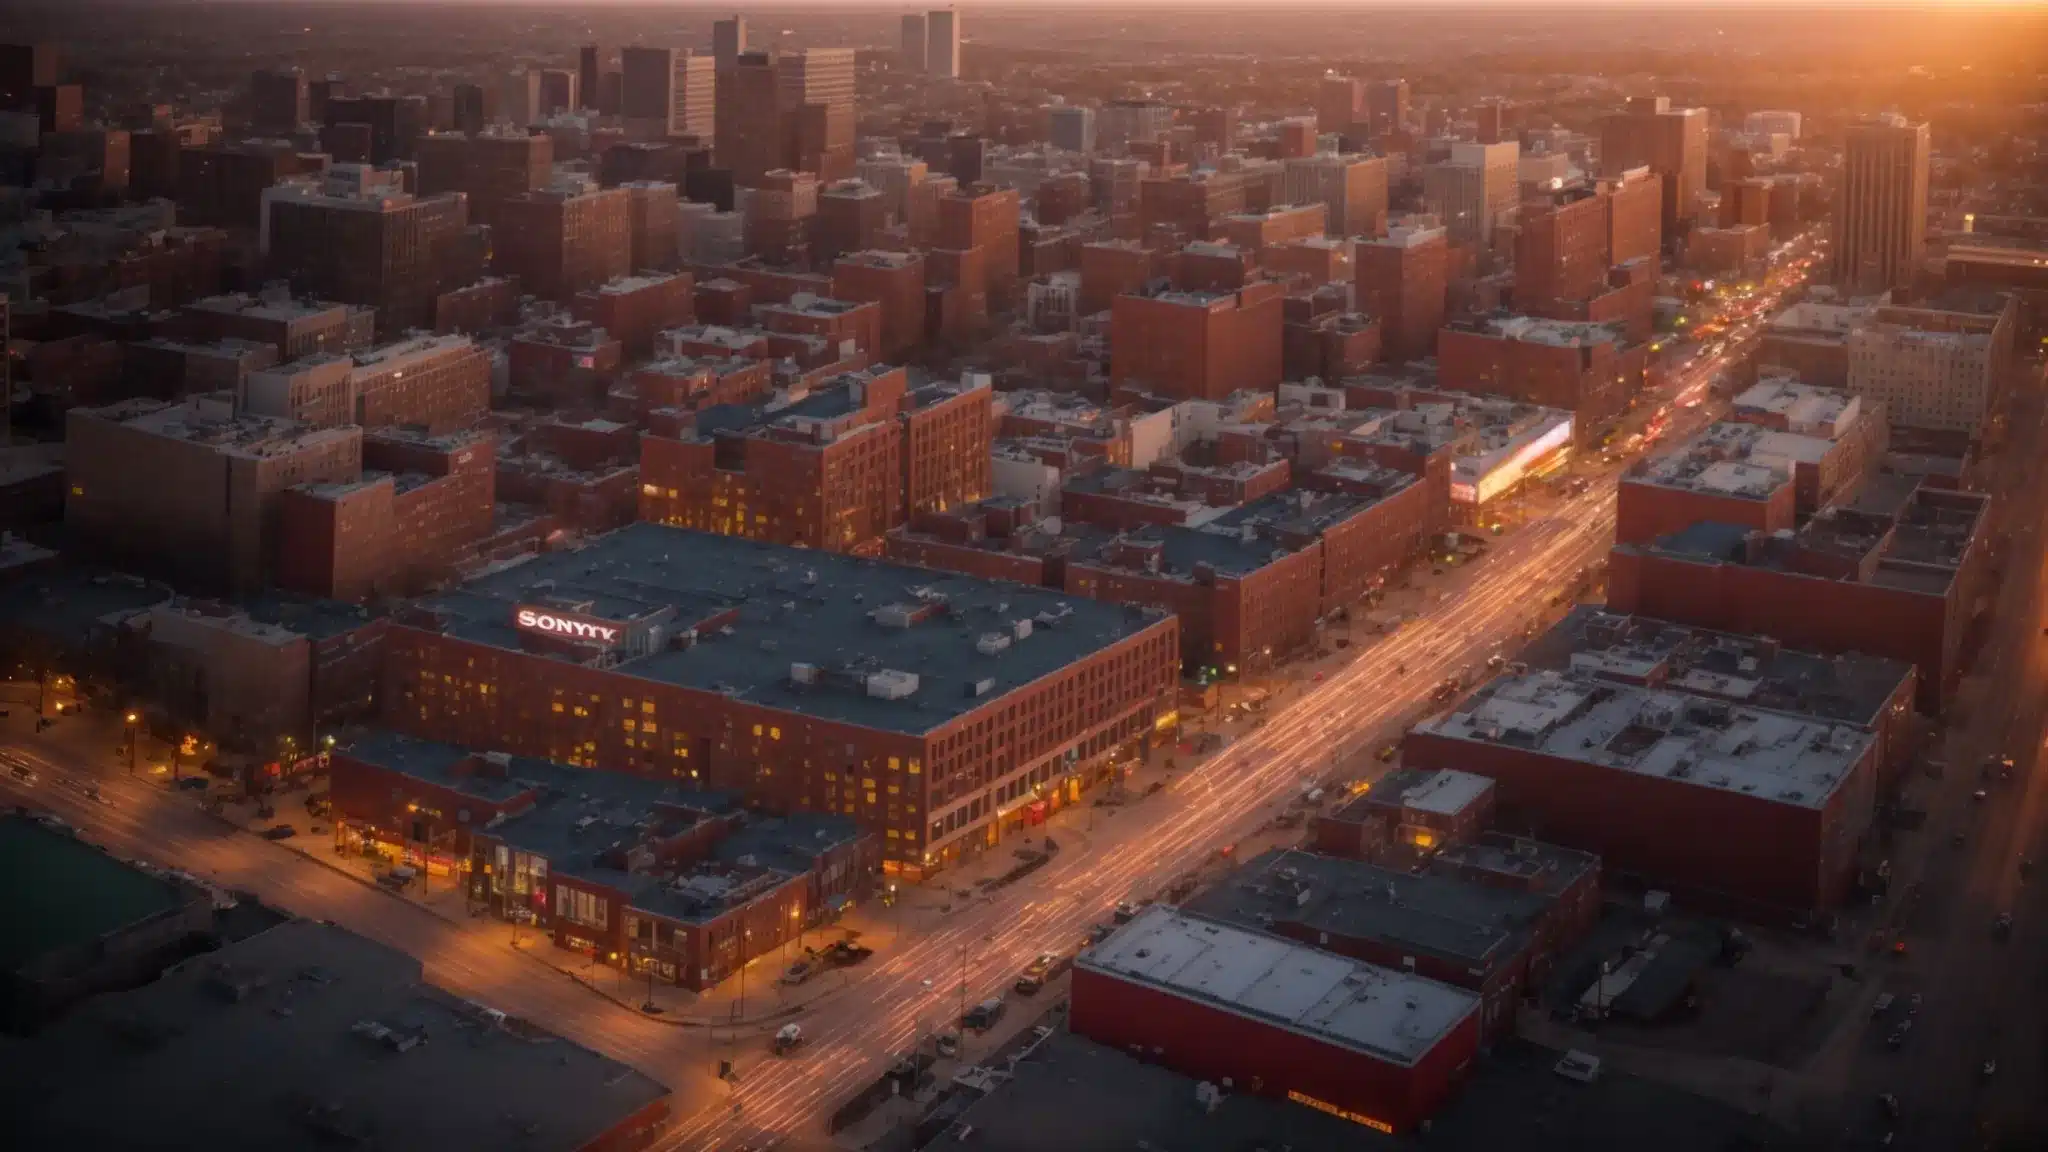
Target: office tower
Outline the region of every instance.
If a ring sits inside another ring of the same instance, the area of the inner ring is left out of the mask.
[[[739,56],[747,51],[747,26],[744,18],[736,15],[728,19],[716,21],[713,26],[713,56],[716,72],[721,73],[729,72],[736,64]]]
[[[715,159],[718,166],[732,172],[735,185],[750,187],[771,170],[787,166],[788,144],[784,121],[778,105],[781,96],[774,57],[766,52],[744,52],[731,71],[718,77],[719,90],[715,106]]]
[[[1327,75],[1321,80],[1317,106],[1317,121],[1323,129],[1334,132],[1350,132],[1366,118],[1365,87],[1361,81],[1345,76]]]
[[[673,135],[690,136],[708,144],[715,134],[716,58],[692,53],[678,53],[674,61],[673,84],[669,133]]]
[[[926,43],[927,31],[925,14],[912,12],[901,17],[901,56],[905,67],[920,72],[924,71],[926,63]]]
[[[293,176],[318,173],[327,159],[316,153],[302,153],[287,144],[272,142],[227,145],[215,144],[183,149],[178,157],[176,175],[178,218],[182,224],[239,228],[258,228],[262,218],[262,198],[266,190]]]
[[[926,18],[926,72],[934,78],[957,79],[961,76],[960,55],[960,16],[954,9],[931,11]]]
[[[543,104],[540,69],[528,68],[508,75],[499,103],[502,114],[514,127],[523,130],[541,119]]]
[[[793,128],[793,167],[815,173],[822,182],[836,180],[853,174],[855,133],[855,50],[851,49],[812,49],[781,55],[775,62],[780,111]]]
[[[1302,117],[1283,120],[1278,127],[1277,155],[1282,160],[1298,159],[1313,156],[1316,152],[1318,135],[1316,122],[1311,118]]]
[[[715,131],[716,59],[670,48],[629,47],[622,50],[621,113],[631,134],[658,139],[676,135],[692,135],[709,140]]]
[[[329,98],[325,107],[323,125],[330,127],[341,124],[363,124],[370,128],[370,162],[381,165],[395,160],[410,159],[414,139],[420,134],[425,122],[424,101],[417,97],[406,97],[385,93],[345,98]]]
[[[1432,354],[1445,317],[1450,245],[1445,230],[1426,218],[1410,219],[1391,228],[1387,237],[1354,245],[1355,293],[1357,308],[1382,320],[1382,359],[1397,365]]]
[[[448,255],[468,225],[466,197],[459,194],[416,196],[402,191],[397,173],[344,163],[332,167],[320,181],[294,181],[273,186],[262,193],[259,250],[273,274],[290,282],[295,291],[345,303],[375,307],[378,332],[389,336],[432,324],[434,299],[455,272]]]
[[[1234,107],[1215,106],[1199,110],[1192,116],[1195,142],[1215,144],[1223,154],[1233,150],[1237,134],[1237,113]],[[1315,152],[1315,121],[1303,117],[1300,122],[1307,125],[1307,144],[1304,156]],[[1283,124],[1283,139],[1286,128]]]
[[[1424,169],[1424,200],[1431,212],[1441,218],[1453,242],[1490,245],[1499,215],[1515,206],[1518,190],[1518,145],[1513,142],[1489,145],[1461,141],[1453,143],[1451,160]]]
[[[1608,243],[1609,263],[1619,266],[1641,258],[1649,260],[1654,268],[1659,263],[1662,244],[1663,177],[1646,168],[1637,168],[1600,181],[1600,188],[1607,194],[1609,227]]]
[[[1098,143],[1106,150],[1125,148],[1134,143],[1154,141],[1163,135],[1173,124],[1173,109],[1164,103],[1147,100],[1112,100],[1103,105],[1096,118]]]
[[[1930,135],[1928,123],[1913,124],[1894,114],[1853,125],[1846,132],[1842,176],[1834,212],[1833,241],[1837,285],[1856,293],[1875,293],[1910,283],[1924,252],[1929,178]]]
[[[546,69],[540,73],[540,96],[541,110],[544,117],[578,110],[581,106],[578,73],[559,69]]]
[[[1648,167],[1662,178],[1663,205],[1661,227],[1666,240],[1676,237],[1684,226],[1697,218],[1699,202],[1705,188],[1708,116],[1705,108],[1672,109],[1668,97],[1631,97],[1624,111],[1606,117],[1601,126],[1600,167],[1603,176],[1617,176],[1633,168]]]
[[[258,70],[252,74],[250,88],[250,114],[252,126],[257,132],[288,136],[309,120],[309,95],[306,77],[297,69],[280,71]]]
[[[669,182],[648,180],[623,183],[617,187],[628,194],[630,266],[635,273],[647,271],[670,272],[677,270],[680,255],[681,215],[678,185]]]
[[[545,299],[566,302],[580,291],[596,287],[631,272],[632,246],[631,193],[623,189],[602,189],[586,176],[560,175],[544,188],[508,200],[499,209],[500,226],[493,237],[498,265],[520,277],[521,288]]]
[[[54,45],[45,43],[0,43],[0,106],[12,107],[32,102],[34,90],[39,87],[53,87],[58,84],[59,66],[58,50]]]
[[[1402,130],[1410,115],[1410,92],[1408,84],[1404,79],[1373,82],[1368,88],[1366,108],[1368,125],[1373,135],[1384,135]]]
[[[602,81],[602,50],[598,44],[589,44],[581,47],[579,51],[578,88],[582,107],[595,108]]]
[[[1325,154],[1287,160],[1283,175],[1283,200],[1290,204],[1320,203],[1326,208],[1325,231],[1332,236],[1376,236],[1385,229],[1390,195],[1386,158],[1354,154]]]
[[[440,134],[421,137],[416,147],[418,193],[427,196],[460,193],[468,197],[470,219],[477,223],[496,225],[500,206],[508,200],[545,186],[550,178],[554,156],[553,139],[550,135],[501,130],[474,134]]]
[[[1084,154],[1094,151],[1096,136],[1095,114],[1093,109],[1083,106],[1056,106],[1049,111],[1049,142],[1056,148]]]
[[[1803,118],[1801,112],[1778,110],[1761,110],[1747,114],[1744,121],[1744,133],[1754,135],[1783,134],[1795,141],[1800,138]]]
[[[1494,99],[1482,102],[1475,110],[1475,136],[1479,143],[1486,144],[1498,143],[1502,141],[1509,126],[1510,116],[1509,108],[1504,101]]]
[[[486,90],[481,85],[459,84],[454,87],[452,119],[454,128],[457,132],[474,135],[482,132],[491,119],[491,109]]]

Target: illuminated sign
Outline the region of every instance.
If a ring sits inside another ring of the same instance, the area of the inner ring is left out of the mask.
[[[617,626],[585,618],[523,606],[516,610],[515,623],[522,630],[563,638],[612,646],[619,641],[621,629]]]
[[[1388,1123],[1357,1113],[1346,1110],[1332,1104],[1296,1091],[1288,1091],[1288,1099],[1295,1102],[1389,1135],[1394,1134],[1394,1128]]]

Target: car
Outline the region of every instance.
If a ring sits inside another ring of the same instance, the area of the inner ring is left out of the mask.
[[[25,764],[16,764],[10,767],[10,776],[17,782],[31,786],[37,782],[38,776],[34,770]]]
[[[1981,1066],[1979,1072],[1981,1079],[1988,1080],[1994,1077],[1997,1071],[1997,1062],[1994,1058],[1984,1062]]]
[[[264,830],[261,834],[262,838],[272,841],[281,841],[293,838],[298,834],[296,828],[290,824],[278,824]]]
[[[1112,914],[1113,922],[1120,925],[1127,923],[1134,919],[1140,909],[1140,905],[1127,901],[1117,903]]]
[[[84,794],[87,798],[100,805],[109,807],[113,806],[113,801],[103,793],[99,787],[95,785],[86,787]]]
[[[1065,957],[1056,953],[1044,953],[1035,958],[1014,983],[1013,990],[1022,995],[1035,995],[1050,980],[1064,971],[1068,963]]]
[[[781,984],[789,986],[796,986],[805,983],[816,971],[816,965],[808,958],[791,964],[785,969],[780,978]]]
[[[1880,1017],[1890,1009],[1895,1002],[1895,997],[1889,993],[1884,993],[1879,996],[1873,1004],[1872,1011],[1872,1017]]]
[[[785,1056],[794,1052],[805,1044],[806,1038],[800,1025],[792,1023],[782,1026],[776,1033],[771,1043],[771,1050],[774,1055]]]
[[[939,1055],[943,1057],[952,1057],[957,1055],[960,1048],[961,1038],[958,1032],[948,1030],[937,1035],[935,1039],[935,1046]]]
[[[1110,925],[1097,924],[1090,927],[1086,937],[1089,944],[1096,944],[1107,938],[1112,933],[1113,929]]]
[[[1983,803],[1987,798],[1987,792],[1981,788],[1973,792],[1971,797],[1974,802]]]
[[[874,949],[845,940],[841,940],[834,943],[821,953],[823,959],[829,964],[842,967],[856,965],[872,957]]]
[[[204,776],[192,776],[190,777],[180,777],[174,782],[173,787],[183,791],[206,791],[210,785],[210,781]]]
[[[1881,1107],[1889,1117],[1896,1119],[1899,1114],[1899,1102],[1895,1094],[1887,1092],[1879,1095],[1878,1102]]]
[[[998,1022],[1004,1013],[1006,1005],[1002,997],[996,996],[980,1002],[964,1014],[961,1020],[962,1027],[979,1032],[986,1032]]]
[[[2009,939],[2012,931],[2013,919],[2011,912],[1999,913],[1994,923],[1994,937],[2002,941]]]
[[[1375,755],[1376,760],[1383,763],[1390,762],[1398,755],[1399,750],[1397,745],[1390,743],[1381,748]]]

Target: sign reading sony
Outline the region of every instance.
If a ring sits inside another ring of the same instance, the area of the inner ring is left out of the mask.
[[[532,607],[521,606],[515,612],[515,623],[520,629],[573,640],[597,643],[609,646],[617,643],[622,632],[618,626]]]

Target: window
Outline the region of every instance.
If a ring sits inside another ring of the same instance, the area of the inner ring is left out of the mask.
[[[556,914],[571,923],[603,930],[607,925],[609,901],[588,892],[559,884],[556,889],[557,899]]]

